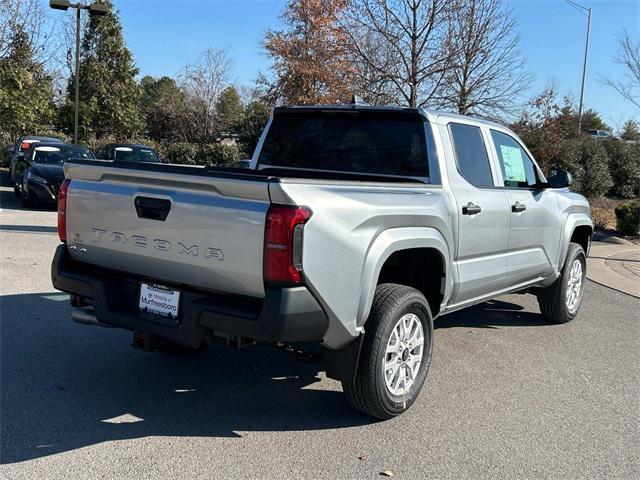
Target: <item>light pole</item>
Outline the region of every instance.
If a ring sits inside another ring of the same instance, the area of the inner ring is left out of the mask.
[[[571,0],[566,1],[580,11],[583,15],[587,15],[588,19],[586,39],[584,56],[582,78],[580,97],[579,108],[578,130],[579,134],[581,131],[583,112],[583,107],[585,84],[587,69],[588,52],[589,48],[590,33],[592,12],[592,8],[587,8]]]
[[[108,12],[108,8],[103,5],[95,3],[91,4],[75,3],[71,3],[67,0],[50,0],[49,4],[51,8],[65,11],[69,8],[76,8],[76,35],[75,58],[75,91],[74,114],[74,143],[78,143],[79,106],[79,90],[80,42],[81,9],[89,10],[89,14],[100,15],[104,15]]]

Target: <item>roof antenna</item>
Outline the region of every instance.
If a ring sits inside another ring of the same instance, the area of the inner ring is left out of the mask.
[[[367,105],[367,103],[363,101],[363,99],[359,96],[354,94],[352,97],[351,102],[349,102],[353,105]]]

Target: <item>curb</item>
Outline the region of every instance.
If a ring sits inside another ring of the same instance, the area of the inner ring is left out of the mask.
[[[599,285],[632,297],[640,299],[640,294],[633,292],[623,290],[613,285],[619,281],[618,279],[608,283],[604,283],[600,276],[596,275],[599,279],[595,279],[593,274],[594,268],[594,264],[587,271],[587,279]],[[605,274],[605,280],[608,274],[610,274],[617,276],[621,275],[610,269],[606,264],[606,260],[611,257],[620,253],[623,253],[635,249],[633,248],[607,254],[604,256],[599,258],[587,257],[587,262],[591,258],[593,263],[599,264],[599,267],[609,271],[609,272]],[[632,246],[633,245],[630,241],[628,245]],[[628,244],[619,244],[620,246]],[[597,267],[595,271],[598,271]]]
[[[611,235],[607,235],[599,232],[595,232],[592,237],[592,240],[595,241],[606,243],[624,245],[633,245],[633,243],[626,239]]]
[[[610,285],[601,282],[592,278],[590,278],[587,274],[587,280],[598,285],[602,287],[607,288],[622,294],[636,299],[640,299],[640,297],[637,296],[631,293],[626,292]]]

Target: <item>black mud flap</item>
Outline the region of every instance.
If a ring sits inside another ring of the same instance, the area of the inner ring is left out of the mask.
[[[362,335],[346,347],[340,350],[323,349],[323,360],[327,377],[346,383],[350,384],[354,382],[355,376],[358,368],[360,353],[364,336]]]

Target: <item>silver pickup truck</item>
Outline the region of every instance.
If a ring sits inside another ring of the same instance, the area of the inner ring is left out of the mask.
[[[513,291],[536,294],[542,313],[550,322],[568,322],[576,316],[584,291],[586,258],[593,229],[588,202],[567,188],[572,181],[568,172],[554,168],[546,178],[523,143],[508,128],[478,119],[417,109],[355,105],[276,108],[260,139],[248,170],[104,161],[71,161],[65,164],[66,179],[59,195],[58,229],[61,240],[52,264],[53,286],[70,294],[74,320],[81,323],[125,328],[134,331],[134,346],[149,350],[178,346],[193,350],[219,339],[236,346],[264,342],[297,346],[315,343],[322,352],[327,376],[341,381],[349,402],[361,412],[385,419],[400,414],[412,404],[424,384],[431,358],[435,318]]]

